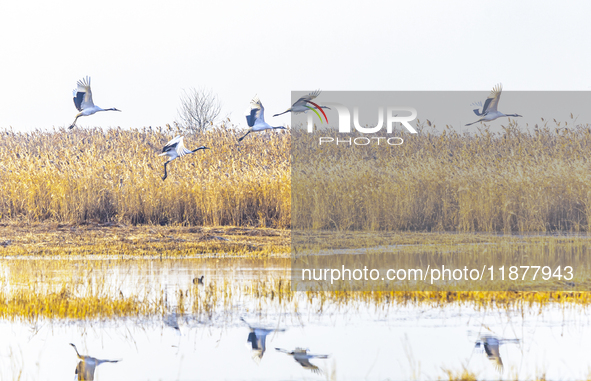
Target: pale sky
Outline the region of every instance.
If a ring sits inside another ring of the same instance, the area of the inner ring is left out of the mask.
[[[244,114],[253,95],[258,94],[266,109],[266,121],[273,125],[290,124],[289,114],[274,118],[270,117],[289,108],[291,90],[488,90],[501,81],[505,90],[591,90],[591,51],[589,47],[591,3],[584,1],[342,1],[135,1],[23,1],[0,1],[0,128],[12,127],[17,130],[69,126],[77,112],[71,99],[77,79],[91,75],[94,103],[104,108],[117,107],[123,111],[100,113],[78,120],[80,126],[125,127],[162,126],[176,120],[182,90],[201,86],[213,89],[223,102],[224,114],[230,114],[233,122],[245,126]]]

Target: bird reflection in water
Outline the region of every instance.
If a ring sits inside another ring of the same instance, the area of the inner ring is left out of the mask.
[[[75,345],[71,343],[70,344],[75,350],[77,355],[80,360],[76,367],[75,372],[77,376],[77,380],[82,381],[90,381],[94,380],[94,375],[96,367],[104,363],[115,363],[121,360],[104,360],[95,358],[90,356],[86,356],[80,355]]]
[[[507,343],[519,343],[519,339],[501,339],[493,336],[487,335],[482,336],[476,341],[475,348],[480,348],[482,347],[488,358],[499,373],[503,373],[503,363],[500,354],[500,345]]]
[[[180,327],[178,321],[178,316],[175,310],[174,312],[170,313],[166,316],[165,316],[163,320],[164,324],[172,328],[177,331],[180,335]]]
[[[319,367],[311,363],[309,360],[313,358],[326,359],[330,356],[328,355],[324,355],[312,354],[308,352],[308,349],[300,348],[296,348],[295,350],[291,351],[279,348],[276,348],[277,351],[293,356],[294,360],[300,364],[304,369],[308,369],[314,373],[321,375],[322,371]]]
[[[266,339],[268,335],[274,332],[284,332],[286,329],[270,329],[262,327],[252,326],[242,318],[241,319],[244,323],[248,325],[250,332],[247,339],[247,342],[250,343],[252,350],[252,357],[255,362],[259,363],[261,360],[266,350]]]

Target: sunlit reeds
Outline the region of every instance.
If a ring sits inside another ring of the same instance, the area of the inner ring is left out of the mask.
[[[212,149],[172,163],[169,180],[161,181],[163,159],[156,156],[167,140],[180,133],[174,128],[131,130],[78,129],[67,131],[19,133],[3,130],[0,145],[0,218],[33,221],[79,222],[83,221],[118,222],[137,224],[242,225],[287,228],[293,225],[301,228],[442,231],[589,231],[591,224],[591,170],[587,153],[591,143],[591,128],[571,123],[540,124],[538,128],[526,130],[510,124],[499,133],[476,129],[469,135],[418,123],[419,135],[405,136],[404,144],[397,146],[380,145],[356,146],[330,144],[318,145],[317,136],[295,129],[288,133],[266,133],[247,139],[237,146],[237,130],[223,125],[203,134],[190,135],[185,139],[188,146],[205,145]],[[290,148],[295,159],[291,181]]]
[[[452,129],[435,130],[434,126],[420,123],[418,135],[404,134],[404,143],[398,146],[374,143],[364,146],[332,143],[319,145],[319,136],[331,136],[343,140],[363,135],[330,133],[322,131],[312,134],[296,129],[292,130],[293,167],[292,172],[292,226],[300,229],[458,231],[510,232],[589,231],[591,227],[591,167],[588,154],[591,147],[591,128],[570,123],[545,124],[526,130],[512,124],[495,133],[474,128],[471,134],[461,134]]]
[[[43,132],[18,133],[8,130],[0,131],[0,219],[35,221],[81,222],[85,221],[116,222],[139,224],[231,225],[238,226],[288,227],[290,223],[290,174],[289,155],[290,135],[285,133],[261,134],[238,145],[236,139],[237,130],[224,126],[219,126],[205,133],[186,136],[185,143],[190,147],[205,145],[211,149],[174,162],[169,167],[169,179],[162,181],[164,159],[157,156],[166,142],[182,132],[173,127],[137,130],[107,129],[80,129]]]

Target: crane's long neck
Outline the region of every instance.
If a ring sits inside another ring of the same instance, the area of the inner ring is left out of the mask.
[[[505,114],[505,116],[510,117],[522,117],[521,115],[515,114]]]
[[[84,357],[80,355],[78,351],[77,350],[76,346],[74,344],[70,344],[75,350],[78,357],[80,359],[84,360]]]
[[[289,109],[281,113],[273,115],[275,116],[273,117],[278,116],[279,116],[289,112],[292,112],[292,108],[289,108]]]

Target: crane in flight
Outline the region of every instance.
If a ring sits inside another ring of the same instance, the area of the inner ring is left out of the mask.
[[[90,77],[87,76],[81,80],[77,81],[77,89],[74,89],[73,93],[74,97],[73,98],[76,109],[79,111],[73,123],[69,126],[69,130],[75,127],[75,124],[78,118],[82,116],[89,116],[101,111],[122,111],[115,108],[102,109],[102,108],[93,104],[92,94],[90,84]]]
[[[184,136],[177,136],[166,144],[163,148],[162,153],[157,156],[168,156],[169,158],[164,164],[164,174],[161,179],[164,180],[167,178],[167,164],[176,159],[177,158],[196,152],[200,150],[210,149],[205,146],[200,146],[194,150],[190,150],[185,147],[183,141]]]
[[[76,347],[73,343],[69,343],[75,350],[77,355],[80,360],[76,367],[75,373],[78,381],[93,381],[96,367],[104,363],[116,363],[121,360],[105,360],[99,359],[89,356],[84,356],[79,354]]]
[[[304,369],[307,369],[317,374],[322,374],[322,370],[317,366],[308,361],[313,358],[327,359],[330,355],[322,355],[312,354],[308,352],[308,349],[300,348],[296,348],[295,350],[291,351],[279,348],[276,348],[277,351],[293,356],[294,360],[300,364]]]
[[[492,90],[490,94],[485,101],[485,102],[481,112],[478,108],[473,110],[476,115],[482,118],[472,123],[466,124],[468,126],[483,121],[492,121],[498,118],[503,117],[522,117],[521,115],[515,114],[505,114],[497,110],[498,105],[500,98],[502,90],[502,85],[498,83]],[[483,104],[480,102],[475,104],[479,106],[479,108]]]
[[[255,97],[251,101],[251,107],[250,114],[246,115],[247,124],[250,127],[247,131],[245,135],[238,139],[239,142],[243,140],[246,136],[252,132],[257,132],[266,130],[279,129],[288,129],[283,126],[274,127],[265,122],[264,117],[264,108],[259,98],[255,94]]]
[[[316,112],[316,109],[320,110],[327,120],[326,115],[322,109],[331,109],[327,106],[321,106],[311,101],[314,99],[320,94],[321,90],[317,90],[312,92],[307,95],[303,96],[296,101],[290,108],[282,113],[276,114],[275,113],[274,117],[290,112],[298,114],[307,112],[309,110]],[[313,107],[307,105],[311,104]]]

